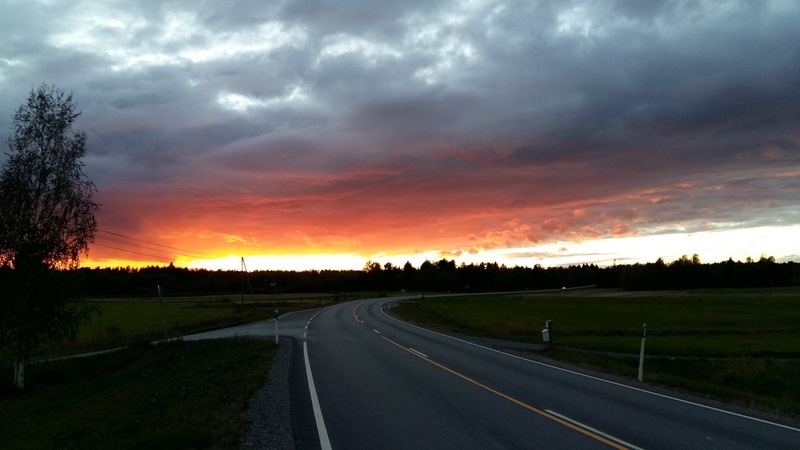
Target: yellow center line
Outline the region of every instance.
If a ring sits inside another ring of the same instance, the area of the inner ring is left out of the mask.
[[[577,426],[569,422],[542,410],[538,409],[512,397],[483,384],[449,368],[417,353],[390,339],[384,336],[380,337],[400,348],[438,367],[471,383],[527,409],[579,432],[620,450],[626,450],[628,448],[583,428]]]

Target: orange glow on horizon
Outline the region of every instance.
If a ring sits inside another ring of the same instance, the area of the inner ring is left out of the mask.
[[[354,254],[338,253],[303,254],[239,254],[221,253],[205,258],[190,258],[179,254],[173,258],[146,259],[102,258],[94,257],[91,248],[89,256],[80,260],[80,266],[88,268],[127,268],[138,269],[148,267],[165,267],[172,264],[176,267],[194,269],[241,271],[241,259],[244,258],[246,267],[249,271],[256,270],[294,270],[298,271],[313,270],[361,270],[369,259]]]
[[[800,226],[788,226],[720,231],[706,231],[691,233],[677,232],[644,236],[626,230],[621,236],[581,241],[556,241],[536,245],[465,251],[450,251],[386,252],[365,255],[333,251],[327,253],[316,247],[317,253],[302,253],[266,254],[244,253],[240,255],[228,253],[215,257],[200,259],[178,256],[171,260],[127,260],[123,258],[98,258],[90,256],[82,261],[81,267],[130,267],[167,266],[171,262],[177,267],[213,270],[241,270],[241,258],[244,257],[247,270],[361,270],[370,261],[402,267],[407,262],[418,268],[426,261],[453,260],[458,264],[496,263],[510,267],[540,265],[546,267],[588,264],[607,266],[615,263],[626,264],[655,262],[659,257],[670,263],[684,255],[698,254],[704,263],[724,261],[730,258],[742,261],[749,257],[756,259],[763,255],[786,259],[785,248],[800,248]],[[730,242],[738,242],[736,249],[730,246]]]

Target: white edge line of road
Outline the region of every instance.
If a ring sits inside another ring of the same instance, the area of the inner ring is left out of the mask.
[[[513,358],[565,372],[587,378],[644,393],[663,398],[730,415],[786,429],[793,431],[800,432],[800,429],[793,427],[750,416],[690,401],[620,383],[604,379],[537,361],[524,358],[471,342],[452,336],[421,327],[401,320],[392,316],[385,311],[383,306],[392,302],[387,302],[381,305],[380,309],[382,313],[391,319],[397,322],[420,330],[447,338]]]
[[[324,450],[330,450],[332,449],[322,414],[310,366],[307,347],[307,342],[303,342],[304,357],[307,379],[311,397],[313,411],[317,427],[321,449]]]
[[[631,450],[643,450],[643,449],[620,439],[584,424],[578,421],[563,415],[555,412],[551,410],[544,410],[548,413],[560,418],[577,426],[584,429],[592,432],[605,438],[613,441],[621,445],[626,447]]]

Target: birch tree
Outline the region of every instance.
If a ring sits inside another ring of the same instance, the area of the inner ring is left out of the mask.
[[[31,91],[27,101],[18,108],[14,114],[8,140],[9,151],[0,173],[0,295],[0,345],[10,353],[15,367],[15,384],[20,388],[24,387],[24,369],[33,351],[43,343],[74,337],[78,325],[90,317],[89,310],[84,303],[75,301],[63,270],[77,268],[80,255],[87,251],[97,229],[95,216],[98,206],[92,198],[96,190],[93,183],[84,175],[82,159],[86,153],[86,133],[73,127],[78,115],[72,93],[66,95],[53,86],[43,85]]]

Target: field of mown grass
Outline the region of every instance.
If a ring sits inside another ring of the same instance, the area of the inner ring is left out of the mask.
[[[164,298],[163,305],[164,311],[162,320],[162,306],[158,298],[124,298],[87,300],[89,305],[97,308],[101,314],[93,316],[91,321],[80,326],[75,341],[42,346],[33,358],[38,359],[92,351],[128,345],[139,342],[153,341],[164,338],[164,322],[166,322],[166,336],[172,338],[189,334],[272,318],[276,309],[282,314],[289,311],[318,307],[341,300],[345,297],[334,294],[322,294],[250,295],[246,294],[243,302],[240,294]]]
[[[630,292],[615,290],[592,290],[484,296],[430,297],[416,302],[402,302],[393,311],[404,318],[442,329],[466,334],[542,344],[541,332],[547,320],[552,320],[554,349],[542,352],[549,357],[634,379],[638,376],[638,360],[643,322],[648,324],[646,344],[645,381],[685,389],[724,400],[781,414],[800,416],[800,288],[776,288],[772,289],[735,289],[653,292]]]
[[[123,449],[160,448],[180,449],[201,448],[237,449],[246,425],[242,414],[254,392],[264,384],[277,346],[265,340],[243,339],[222,339],[196,342],[172,342],[155,345],[140,344],[108,354],[31,364],[26,369],[26,391],[15,391],[8,383],[0,383],[0,449],[70,448],[75,449],[114,448]]]

